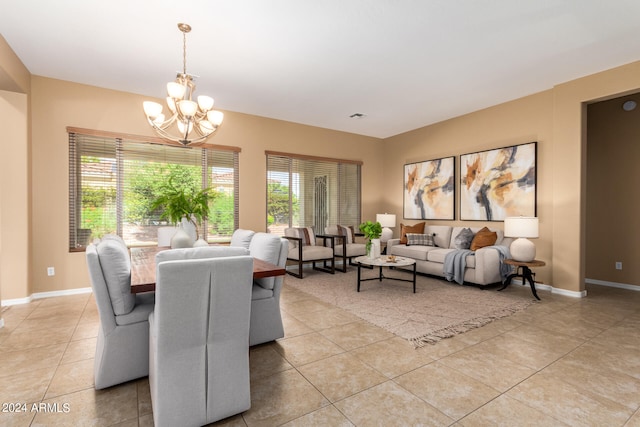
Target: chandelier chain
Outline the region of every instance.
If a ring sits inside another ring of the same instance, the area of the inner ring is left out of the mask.
[[[183,74],[187,75],[186,74],[186,32],[183,32]]]

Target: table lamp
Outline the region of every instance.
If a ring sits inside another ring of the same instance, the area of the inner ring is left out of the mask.
[[[538,217],[526,217],[520,216],[518,217],[507,217],[504,221],[504,233],[505,237],[514,237],[517,239],[510,245],[510,250],[512,259],[523,262],[529,262],[535,260],[536,250],[535,244],[527,238],[538,238]]]
[[[379,222],[382,227],[382,231],[380,239],[383,243],[388,241],[393,237],[393,233],[390,227],[396,227],[396,214],[390,214],[384,213],[386,214],[376,214],[376,221]]]

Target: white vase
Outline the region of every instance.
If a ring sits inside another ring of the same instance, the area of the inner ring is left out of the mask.
[[[193,247],[204,247],[209,246],[209,243],[205,240],[203,238],[199,238],[193,245]]]
[[[196,227],[193,222],[189,221],[187,218],[183,217],[181,221],[180,227],[190,236],[192,245],[196,242],[197,236]]]
[[[194,240],[180,227],[178,229],[171,239],[171,249],[184,248],[188,248],[193,247]]]
[[[379,238],[377,239],[371,239],[371,244],[370,249],[368,255],[368,257],[372,259],[376,259],[380,257],[380,253],[381,243]]]

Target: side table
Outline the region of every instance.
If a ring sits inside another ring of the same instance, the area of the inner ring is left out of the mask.
[[[534,260],[529,262],[525,262],[517,261],[513,259],[507,259],[503,261],[505,264],[512,265],[516,267],[516,272],[508,276],[502,288],[498,289],[498,291],[502,291],[511,284],[512,279],[515,277],[521,277],[523,280],[523,285],[527,279],[528,280],[532,293],[536,299],[540,300],[536,292],[535,283],[532,276],[531,267],[541,267],[546,265],[544,261]],[[522,271],[520,274],[520,269]]]

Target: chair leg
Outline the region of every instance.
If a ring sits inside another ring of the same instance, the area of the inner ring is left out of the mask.
[[[297,278],[302,279],[303,277],[303,270],[302,265],[303,265],[302,261],[294,260],[297,262],[298,266],[298,271],[297,275],[295,272],[289,270],[285,270],[287,274],[289,274]]]
[[[340,271],[344,273],[347,271],[347,260],[351,261],[351,258],[347,258],[346,255],[347,254],[345,254],[341,256],[343,261],[342,264],[342,269],[338,271]],[[334,263],[335,261],[335,256],[334,258]]]
[[[331,259],[312,261],[313,269],[316,270],[326,272],[331,274],[335,274],[335,258],[331,258]],[[324,266],[320,267],[316,266],[316,261],[322,261]],[[331,266],[330,268],[326,265],[328,261],[331,261]]]

